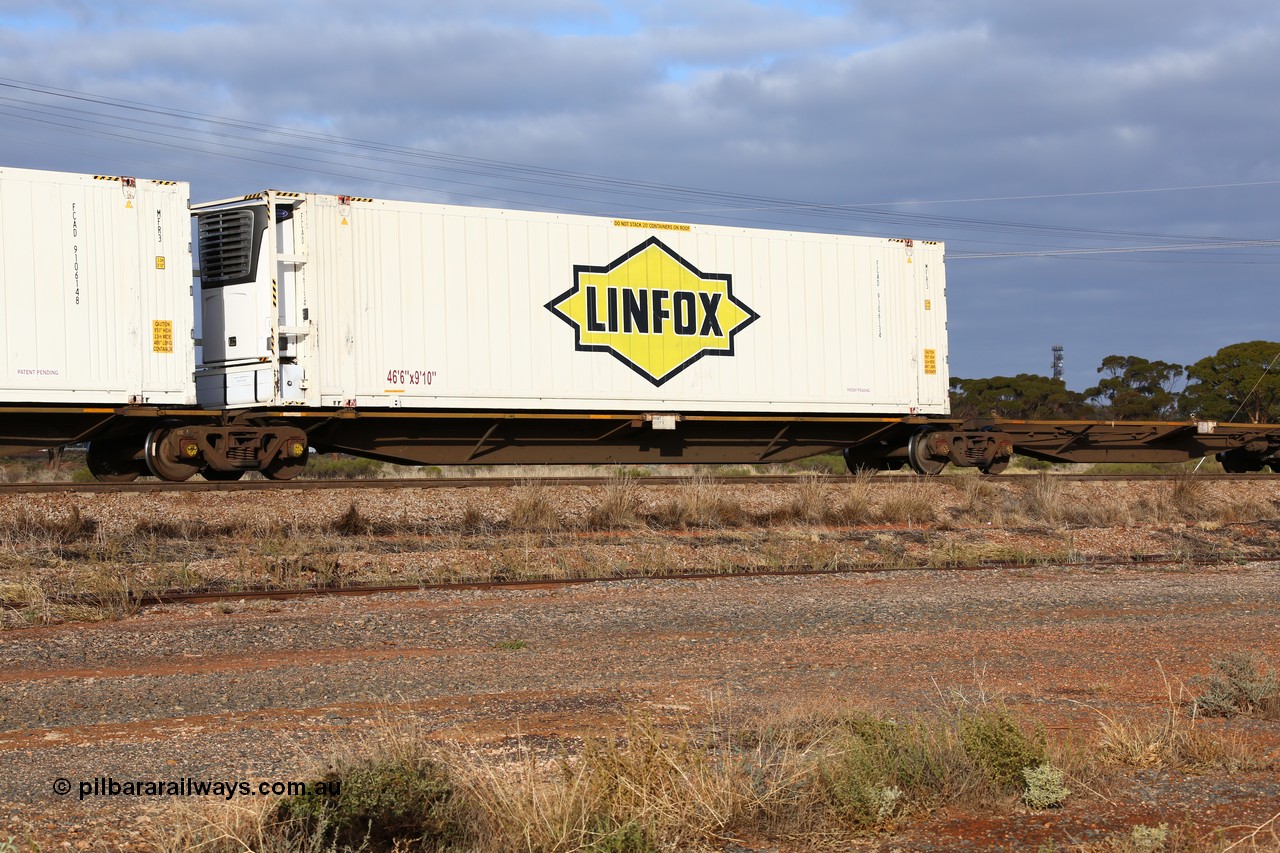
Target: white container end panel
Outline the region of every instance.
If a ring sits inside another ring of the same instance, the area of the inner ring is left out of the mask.
[[[183,183],[0,168],[0,357],[0,401],[9,403],[186,404],[194,403],[190,239],[187,185]]]

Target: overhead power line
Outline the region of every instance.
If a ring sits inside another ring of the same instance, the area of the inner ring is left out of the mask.
[[[883,208],[905,204],[956,203],[963,199],[880,203],[875,205],[822,203],[667,184],[467,156],[212,115],[0,78],[0,115],[104,139],[113,139],[345,180],[378,183],[446,194],[454,198],[511,205],[515,200],[557,212],[583,212],[587,207],[619,214],[622,204],[646,215],[676,217],[692,213],[713,214],[717,219],[745,224],[808,229],[816,223],[865,223],[888,231],[884,236],[938,232],[1012,236],[1041,243],[1068,241],[1068,245],[1031,247],[1020,241],[1018,251],[953,253],[955,259],[1001,258],[1255,248],[1273,248],[1274,241],[1069,226],[913,213]],[[979,199],[973,201],[1053,198],[1209,188],[1199,187],[1139,189]],[[1131,243],[1136,240],[1163,244],[1098,248],[1079,243]],[[149,129],[142,135],[122,129],[121,124]],[[1216,186],[1248,186],[1278,183],[1263,181]]]
[[[998,258],[1068,256],[1201,250],[1210,248],[1217,249],[1253,248],[1258,247],[1272,248],[1280,245],[1280,240],[1250,240],[1207,243],[1194,243],[1178,245],[1167,244],[1163,245],[1059,249],[1016,252],[980,253],[949,253],[948,260],[965,260]]]

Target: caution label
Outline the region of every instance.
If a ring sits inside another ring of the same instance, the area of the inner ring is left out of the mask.
[[[612,224],[616,227],[641,228],[648,230],[656,230],[677,231],[686,232],[691,231],[691,226],[685,224],[663,223],[659,223],[629,220],[615,219]]]
[[[735,336],[760,316],[733,295],[731,275],[703,273],[653,236],[604,267],[575,265],[573,287],[544,306],[575,330],[575,349],[582,352],[606,352],[658,387],[706,355],[733,356]]]
[[[173,353],[173,340],[172,321],[166,320],[154,320],[152,324],[153,328],[153,353]]]
[[[937,371],[937,355],[935,349],[923,349],[923,372],[927,375],[936,375]]]

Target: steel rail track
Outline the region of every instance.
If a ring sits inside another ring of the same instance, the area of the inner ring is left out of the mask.
[[[349,597],[427,591],[443,592],[489,590],[549,589],[613,582],[640,581],[693,581],[780,577],[802,577],[919,572],[969,572],[1053,567],[1078,568],[1152,567],[1164,565],[1201,566],[1229,563],[1280,563],[1280,556],[1262,556],[1242,558],[1193,558],[1169,554],[1149,554],[1043,562],[1011,561],[990,561],[977,564],[888,566],[867,565],[830,568],[804,567],[789,569],[745,569],[737,571],[645,574],[591,578],[539,578],[516,580],[470,581],[392,585],[357,585],[334,587],[215,589],[144,594],[130,598],[131,605],[143,607],[171,604],[205,604],[223,601],[259,600],[291,600],[321,597]],[[91,594],[48,597],[48,604],[93,606],[101,601]],[[6,609],[21,610],[27,605],[5,604]]]
[[[0,483],[0,494],[207,492],[358,489],[508,488],[527,485],[601,487],[619,481],[618,477],[585,476],[581,477],[503,477],[291,480],[287,481],[253,480],[218,482],[195,480],[180,482],[148,481],[123,484],[94,482],[28,482]],[[1114,482],[1173,481],[1188,475],[1182,474],[1148,474],[1052,474],[1052,479],[1067,482]],[[777,485],[801,482],[805,474],[732,476],[704,478],[725,485]],[[627,477],[626,482],[644,486],[665,486],[686,484],[700,481],[695,475]],[[1197,479],[1217,482],[1280,481],[1280,476],[1268,473],[1248,474],[1207,474],[1194,474]],[[924,482],[955,482],[954,478],[944,476],[936,478],[884,475],[866,481],[877,486]],[[1015,482],[1035,475],[1006,474],[997,476],[980,475],[980,479],[993,482]],[[854,478],[848,475],[821,475],[824,480],[833,484],[852,482]]]

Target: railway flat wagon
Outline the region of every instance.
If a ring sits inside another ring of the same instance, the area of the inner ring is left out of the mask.
[[[311,447],[413,464],[518,463],[773,462],[840,450],[854,470],[911,469],[936,475],[949,463],[998,473],[1016,452],[1051,461],[1177,461],[1218,452],[1232,470],[1255,470],[1280,455],[1280,430],[1274,427],[1199,423],[1068,423],[949,419],[945,251],[939,242],[766,230],[465,207],[330,195],[268,191],[194,206],[199,244],[203,357],[196,376],[200,406],[266,422],[298,424]],[[274,476],[290,476],[299,461],[278,463]]]
[[[271,191],[190,206],[185,182],[4,169],[0,181],[0,453],[86,442],[88,466],[97,479],[235,479],[250,471],[285,480],[303,472],[311,448],[412,464],[780,462],[838,450],[854,470],[910,469],[936,475],[948,464],[1000,472],[1015,452],[1050,461],[1179,461],[1215,452],[1231,472],[1280,467],[1280,425],[1028,421],[950,418],[944,247],[936,242],[711,226]]]

